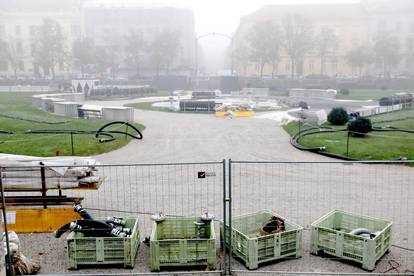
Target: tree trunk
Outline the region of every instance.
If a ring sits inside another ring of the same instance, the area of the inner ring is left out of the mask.
[[[14,77],[16,81],[17,79],[17,69],[15,66],[14,71]]]
[[[278,71],[276,70],[275,69],[277,64],[275,63],[273,63],[272,66],[272,79],[274,79],[275,71]]]
[[[52,78],[54,81],[55,77],[55,70],[53,65],[52,64],[51,69]]]
[[[292,57],[291,59],[291,79],[293,80],[295,76],[295,61]]]
[[[81,73],[82,78],[84,78],[84,67],[83,63],[80,67]]]
[[[321,65],[320,72],[321,75],[324,75],[324,67],[325,61],[324,63],[324,58],[322,55],[320,61],[321,64],[319,65]]]
[[[262,80],[263,76],[263,72],[265,64],[266,63],[261,63],[260,66],[260,77]]]

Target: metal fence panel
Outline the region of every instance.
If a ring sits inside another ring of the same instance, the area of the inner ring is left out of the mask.
[[[57,196],[61,193],[69,197],[83,197],[82,205],[95,218],[104,218],[108,216],[133,217],[138,217],[141,239],[150,235],[153,224],[150,216],[157,212],[162,212],[167,216],[199,216],[206,212],[214,215],[216,220],[223,220],[223,194],[225,174],[225,161],[220,162],[157,164],[109,165],[96,166],[98,175],[104,180],[98,190],[47,190],[47,196]],[[42,267],[41,273],[48,274],[74,274],[67,270],[67,258],[65,237],[58,239],[54,238],[52,233],[45,234],[19,234],[20,238],[27,257],[39,262]],[[142,244],[138,252],[137,262],[133,270],[114,269],[110,268],[103,270],[107,273],[149,273],[149,247]],[[81,273],[95,273],[102,269],[81,269]],[[210,273],[220,273],[224,266],[222,257],[218,266],[218,270]],[[28,186],[39,187],[38,181],[32,183],[28,180]],[[30,195],[42,195],[41,191],[24,193]],[[218,248],[219,234],[218,223],[216,223],[217,243]],[[33,174],[39,174],[39,168],[33,168]],[[11,192],[7,195],[22,195],[22,193]],[[50,205],[46,208],[55,208]],[[47,185],[50,180],[46,179]]]
[[[139,217],[141,237],[148,236],[153,225],[149,215],[160,211],[170,216],[178,216],[199,215],[206,211],[215,215],[216,219],[228,221],[231,226],[231,218],[241,215],[266,210],[273,211],[304,227],[304,253],[302,258],[285,260],[260,267],[257,271],[247,271],[241,262],[226,255],[219,258],[221,266],[218,271],[197,273],[191,272],[168,272],[165,274],[195,274],[220,273],[231,265],[231,271],[236,274],[315,275],[362,275],[367,274],[361,268],[346,262],[340,262],[334,258],[323,258],[309,255],[310,223],[335,208],[354,213],[392,220],[394,224],[393,239],[394,248],[378,264],[374,275],[384,272],[391,275],[396,272],[414,270],[414,253],[408,249],[414,249],[414,190],[412,186],[414,173],[410,162],[375,163],[371,164],[356,162],[325,162],[315,163],[293,162],[241,162],[229,161],[229,178],[227,183],[225,166],[224,162],[165,164],[107,165],[98,166],[98,173],[105,181],[98,190],[87,190],[61,191],[68,196],[84,198],[82,205],[96,217],[117,216],[128,216]],[[66,271],[67,256],[64,239],[56,239],[50,234],[25,234],[19,235],[24,253],[30,258],[41,263],[43,274],[72,274],[87,273],[103,275],[142,275],[149,274],[149,248],[141,244],[135,268],[131,270],[109,268],[101,269],[83,269],[79,271]],[[48,195],[59,195],[59,191],[47,191]],[[216,233],[220,233],[217,222]],[[27,194],[39,195],[39,192]],[[226,208],[225,201],[230,208]],[[394,268],[398,262],[398,268]]]
[[[232,185],[232,221],[236,216],[266,210],[272,211],[304,227],[303,243],[304,253],[302,258],[283,261],[260,267],[258,271],[278,271],[295,272],[306,271],[340,273],[364,273],[359,266],[348,262],[341,262],[332,257],[323,258],[309,254],[310,244],[310,224],[333,209],[394,221],[391,253],[384,256],[377,265],[376,273],[386,271],[393,265],[398,264],[400,272],[414,270],[414,190],[413,186],[414,176],[413,162],[366,163],[350,162],[328,162],[316,163],[294,162],[242,162],[230,161],[230,167],[229,171]],[[232,264],[233,271],[244,274],[248,273],[241,262],[235,260]],[[398,271],[388,271],[389,273]]]

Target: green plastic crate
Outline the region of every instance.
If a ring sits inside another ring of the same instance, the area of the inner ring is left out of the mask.
[[[139,228],[138,219],[128,218],[130,219],[126,219],[126,227],[132,229],[132,233],[130,237],[121,238],[117,237],[86,237],[81,233],[73,232],[69,234],[67,238],[68,248],[68,269],[78,269],[79,266],[115,265],[123,264],[124,268],[133,268],[140,243]]]
[[[303,228],[270,211],[263,211],[256,213],[239,216],[232,219],[232,229],[231,234],[232,240],[231,245],[233,254],[243,260],[248,269],[257,269],[259,264],[280,259],[289,257],[298,258],[302,256],[302,236]],[[284,219],[286,231],[280,233],[263,236],[259,236],[260,229],[267,224],[269,220],[272,216],[277,216]],[[223,243],[224,235],[223,222],[220,222],[220,228],[221,240]],[[226,233],[227,237],[226,244],[227,249],[230,234],[229,227],[227,224]]]
[[[312,232],[311,253],[317,255],[322,252],[326,254],[360,263],[363,269],[371,271],[375,269],[375,264],[385,253],[389,251],[391,245],[392,227],[392,222],[365,216],[356,215],[342,211],[334,210],[316,221],[312,225]],[[380,232],[374,239],[349,234],[350,231],[358,228],[365,228],[372,232]]]
[[[204,226],[206,233],[206,238],[197,238],[196,233],[197,227],[194,223],[199,218],[195,217],[187,217],[183,218],[167,218],[161,222],[154,222],[150,239],[151,271],[160,271],[161,267],[167,267],[196,266],[205,265],[210,269],[216,269],[216,239],[214,229],[214,222],[209,223]]]

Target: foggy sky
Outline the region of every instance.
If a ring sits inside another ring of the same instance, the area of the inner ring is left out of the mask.
[[[260,8],[265,5],[274,4],[300,4],[323,3],[351,3],[360,2],[357,0],[157,0],[153,1],[151,0],[96,0],[97,2],[108,3],[124,3],[125,5],[137,3],[141,4],[158,5],[156,4],[178,5],[188,7],[193,9],[195,16],[196,30],[197,34],[202,34],[212,32],[221,32],[229,34],[233,33],[236,29],[241,16],[248,14]]]
[[[123,5],[127,6],[136,4],[148,6],[157,6],[161,5],[187,7],[193,10],[195,18],[195,26],[197,35],[201,35],[214,32],[223,33],[231,36],[236,30],[242,16],[253,12],[261,8],[266,5],[276,4],[298,4],[341,3],[352,3],[359,2],[359,0],[95,0],[95,2],[109,4]],[[215,74],[221,69],[225,68],[229,68],[229,59],[226,60],[226,51],[229,45],[229,40],[222,37],[209,36],[200,40],[199,43],[205,56],[209,56],[204,62],[208,73]]]

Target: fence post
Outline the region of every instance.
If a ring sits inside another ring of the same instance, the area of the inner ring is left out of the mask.
[[[41,161],[40,165],[41,164],[40,170],[41,174],[41,183],[42,187],[41,189],[43,204],[44,209],[47,209],[46,192],[47,192],[46,183],[45,168],[43,163]]]
[[[229,177],[228,186],[229,192],[227,202],[228,200],[228,205],[229,209],[228,213],[229,213],[228,219],[229,223],[229,229],[230,233],[229,238],[229,256],[228,269],[228,273],[231,274],[231,270],[232,252],[232,161],[233,160],[229,159]]]
[[[226,209],[227,204],[227,200],[226,191],[227,187],[226,182],[226,162],[224,158],[223,160],[223,209],[223,236],[221,241],[221,247],[223,251],[224,262],[223,273],[225,275],[227,275],[227,260],[226,243],[227,231],[226,227],[227,221],[227,207]]]
[[[11,258],[10,254],[7,254],[7,259],[3,256],[7,253],[10,252],[10,249],[8,233],[7,221],[6,210],[6,203],[4,195],[4,189],[2,179],[2,169],[0,166],[0,188],[2,203],[1,201],[2,207],[2,224],[4,224],[4,231],[5,235],[7,252],[4,252],[3,237],[3,230],[0,234],[1,238],[0,248],[1,246],[0,253],[0,275],[3,276],[7,275],[11,275],[10,264],[11,266]]]
[[[73,137],[73,133],[71,130],[70,134],[71,142],[71,155],[74,156],[74,146]]]
[[[0,239],[0,272],[0,276],[6,276],[6,261],[4,249],[3,243],[4,244],[3,238],[3,234],[1,232]]]

